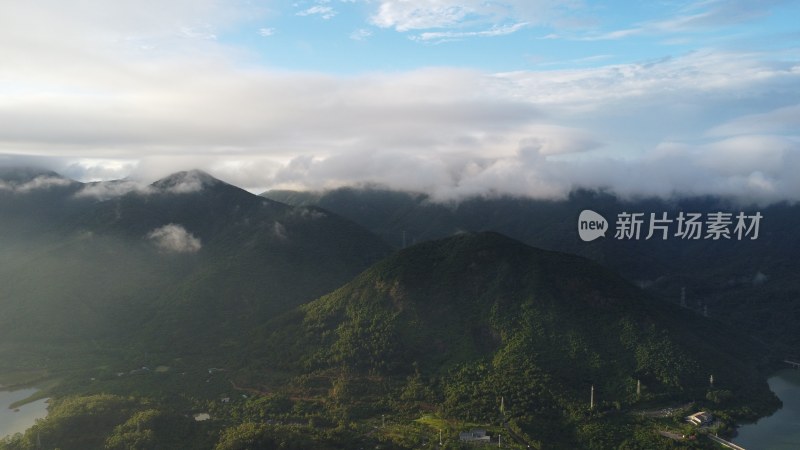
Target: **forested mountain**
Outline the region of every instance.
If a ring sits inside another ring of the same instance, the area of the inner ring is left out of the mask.
[[[721,419],[718,430],[723,432],[737,420],[762,416],[777,407],[762,374],[780,352],[721,321],[653,297],[653,293],[668,295],[684,284],[691,300],[710,285],[708,300],[723,293],[715,283],[756,270],[766,278],[729,284],[730,292],[741,293],[745,287],[783,292],[792,281],[784,275],[795,263],[776,258],[787,250],[760,247],[776,241],[783,229],[764,223],[763,240],[729,242],[717,249],[712,241],[647,243],[601,240],[583,244],[574,237],[578,207],[589,207],[609,217],[623,204],[608,196],[580,193],[568,204],[514,199],[474,200],[457,205],[438,205],[411,194],[344,190],[339,212],[307,204],[291,205],[257,196],[198,171],[180,172],[145,186],[127,180],[82,184],[44,170],[3,170],[0,181],[0,385],[35,383],[52,401],[49,417],[23,434],[0,441],[3,449],[172,448],[179,449],[308,448],[418,448],[429,444],[440,429],[446,446],[459,449],[458,434],[471,426],[514,437],[505,444],[517,448],[708,448],[703,439],[672,443],[656,433],[663,428],[694,435],[679,414],[653,419],[646,412],[671,406],[682,412],[705,407]],[[548,244],[535,248],[495,232],[463,232],[467,228],[496,229]],[[683,266],[666,257],[722,258],[726,265],[701,267],[702,261]],[[386,238],[406,230],[407,248],[395,251],[368,227]],[[681,208],[715,208],[718,204],[684,204]],[[630,280],[651,280],[648,292]],[[560,246],[595,260],[556,251]],[[777,210],[763,210],[765,217],[777,216]],[[622,271],[627,281],[604,264]]]
[[[765,361],[763,347],[751,339],[678,307],[648,298],[647,294],[607,270],[580,257],[532,248],[495,233],[466,234],[412,246],[373,266],[350,283],[284,317],[262,347],[264,370],[277,369],[303,374],[293,380],[291,397],[333,396],[334,412],[350,420],[375,418],[380,413],[416,412],[428,408],[459,421],[489,423],[503,419],[513,422],[530,442],[538,442],[545,448],[581,448],[597,437],[589,424],[596,420],[607,425],[605,445],[594,448],[617,448],[637,426],[632,422],[615,423],[588,415],[590,389],[597,393],[595,408],[601,411],[626,409],[645,402],[683,403],[714,398],[715,392],[745,400],[737,406],[739,414],[749,414],[747,404],[768,405],[771,395],[754,367]],[[637,380],[645,387],[644,394],[636,396]],[[716,373],[713,387],[708,384],[711,375]],[[498,412],[503,397],[504,413]]]
[[[324,192],[268,191],[263,196],[296,205],[316,205],[346,217],[368,228],[398,248],[412,243],[449,236],[460,231],[496,231],[536,247],[585,256],[617,272],[630,281],[645,288],[655,296],[729,323],[779,347],[789,354],[800,353],[800,281],[796,275],[800,268],[795,251],[800,246],[800,206],[786,203],[760,206],[727,199],[704,197],[673,199],[622,199],[606,193],[577,191],[564,200],[543,200],[497,196],[468,198],[455,202],[436,202],[425,194],[400,192],[376,188],[342,188]],[[698,213],[705,222],[709,213],[732,213],[731,232],[736,224],[735,217],[740,212],[750,215],[761,214],[758,238],[752,241],[752,234],[741,239],[705,239],[705,228],[700,239],[684,239],[676,235],[678,214]],[[586,209],[597,211],[609,221],[610,230],[604,237],[591,242],[582,242],[577,231],[579,213]],[[620,213],[642,213],[644,222],[639,239],[615,239],[614,225]],[[650,213],[673,220],[666,241],[656,232],[655,238],[647,239]]]
[[[3,210],[0,227],[6,231],[0,238],[0,334],[4,342],[86,343],[89,339],[107,339],[119,343],[148,341],[159,349],[168,341],[171,348],[215,345],[225,337],[231,339],[245,329],[341,285],[390,250],[380,239],[347,220],[316,208],[292,207],[259,197],[197,171],[178,173],[144,187],[127,181],[85,184],[69,181],[54,174],[29,171],[8,176],[0,193]]]

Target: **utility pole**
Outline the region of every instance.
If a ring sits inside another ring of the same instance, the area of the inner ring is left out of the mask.
[[[594,404],[594,387],[592,384],[591,388],[590,403],[590,410],[593,410]]]
[[[502,447],[501,446],[501,436],[502,435],[498,434],[498,448]]]
[[[442,443],[442,431],[443,430],[439,429],[439,444],[441,447]]]
[[[640,379],[637,379],[637,387],[636,394],[637,392],[637,397],[638,399],[641,395],[641,384]]]
[[[710,385],[710,387],[714,388],[713,387],[714,383],[714,379],[713,374],[711,374],[709,379]]]

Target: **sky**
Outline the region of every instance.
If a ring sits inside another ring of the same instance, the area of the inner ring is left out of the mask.
[[[442,199],[501,194],[560,199],[576,188],[604,189],[626,196],[725,195],[763,203],[800,199],[800,63],[800,4],[797,0],[665,1],[513,0],[298,0],[293,2],[244,0],[79,0],[0,0],[0,165],[41,165],[83,182],[129,178],[150,181],[179,170],[202,169],[223,180],[254,192],[270,189],[322,189],[371,183],[397,189],[424,191]]]

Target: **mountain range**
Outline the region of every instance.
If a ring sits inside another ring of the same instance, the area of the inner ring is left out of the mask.
[[[139,342],[129,337],[156,336],[162,341],[167,336],[171,347],[194,347],[200,335],[204,346],[235,334],[251,325],[336,288],[391,251],[378,237],[331,213],[311,207],[293,207],[265,199],[196,171],[178,173],[143,187],[130,182],[78,184],[52,173],[27,171],[4,182],[9,188],[0,192],[2,206],[0,267],[2,308],[0,332],[4,343],[37,341],[82,342],[102,336],[121,342]]]
[[[795,251],[800,246],[800,205],[784,203],[761,206],[724,198],[700,197],[667,199],[653,198],[622,198],[602,192],[576,190],[567,199],[547,200],[501,196],[477,197],[448,202],[436,201],[425,194],[393,191],[375,187],[337,189],[321,192],[269,191],[262,196],[293,205],[317,206],[336,213],[364,226],[398,248],[417,242],[445,237],[461,231],[496,231],[535,247],[580,255],[606,266],[657,297],[725,322],[756,336],[788,354],[800,353],[800,280],[796,275],[800,268]],[[659,218],[664,214],[674,221],[680,214],[697,213],[705,220],[712,213],[762,215],[758,238],[732,239],[685,239],[675,236],[677,225],[673,222],[668,239],[647,239],[647,220],[652,213]],[[620,213],[642,213],[645,223],[639,239],[616,239],[612,230],[604,237],[591,242],[581,241],[577,231],[579,213],[587,209],[603,214],[612,228]]]
[[[672,445],[655,432],[663,426],[689,433],[679,416],[657,422],[642,417],[642,411],[676,404],[710,409],[723,419],[721,432],[738,420],[763,416],[778,407],[764,380],[764,373],[795,337],[780,339],[759,322],[747,329],[729,326],[754,306],[741,300],[754,293],[794,311],[790,225],[797,212],[793,205],[777,205],[761,210],[765,219],[759,240],[726,242],[578,240],[576,230],[578,212],[590,208],[612,218],[618,210],[710,211],[737,206],[713,199],[694,199],[673,203],[651,200],[631,204],[601,193],[578,192],[564,202],[482,197],[451,204],[436,203],[422,195],[369,189],[344,189],[320,194],[280,192],[257,196],[198,171],[179,172],[145,186],[128,180],[80,184],[49,171],[3,169],[0,178],[0,384],[11,374],[25,373],[48,386],[41,394],[54,397],[49,416],[22,435],[0,441],[0,448],[415,448],[430,443],[431,432],[448,430],[447,445],[458,449],[457,436],[467,426],[488,428],[491,434],[510,433],[517,448],[659,448]],[[703,309],[675,299],[684,286],[688,303],[702,298]],[[770,323],[780,330],[794,331],[785,316]],[[194,421],[191,416],[202,412],[214,420]],[[730,303],[730,314],[721,314],[723,300]],[[707,444],[686,441],[688,447],[706,448]]]
[[[335,391],[334,401],[349,419],[365,419],[383,412],[387,400],[393,409],[420,411],[437,404],[444,416],[486,424],[502,418],[515,424],[527,442],[537,442],[545,448],[579,446],[594,432],[583,429],[591,390],[597,393],[595,407],[602,410],[626,408],[645,402],[674,402],[705,399],[709,392],[732,392],[752,405],[770,396],[754,368],[764,362],[761,344],[682,308],[654,299],[610,271],[581,257],[537,249],[495,233],[468,233],[412,246],[381,261],[341,288],[286,315],[274,325],[261,354],[264,370],[278,369],[301,374],[290,383],[292,396],[322,396]],[[620,433],[637,428],[632,421],[616,425]],[[637,395],[637,383],[646,387],[646,393]],[[716,373],[713,387],[708,377]],[[502,397],[505,411],[499,412]]]

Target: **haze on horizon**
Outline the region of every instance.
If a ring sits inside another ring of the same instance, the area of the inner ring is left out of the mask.
[[[397,0],[201,1],[86,1],[77,6],[53,0],[5,2],[0,29],[0,165],[40,165],[82,181],[134,178],[152,180],[176,171],[197,168],[250,191],[278,188],[316,189],[373,182],[395,189],[423,190],[443,199],[493,192],[557,199],[576,188],[604,188],[623,195],[725,195],[763,202],[800,199],[800,29],[798,2],[739,0],[654,3],[566,0],[524,1],[426,0],[411,2]]]

